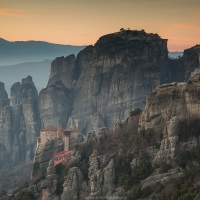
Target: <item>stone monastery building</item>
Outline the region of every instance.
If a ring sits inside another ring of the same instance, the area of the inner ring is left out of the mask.
[[[64,145],[64,151],[68,151],[74,148],[78,143],[79,135],[79,131],[71,129],[65,129],[61,127],[49,127],[51,128],[46,128],[41,130],[40,133],[40,137],[37,138],[37,147],[41,146],[39,145],[44,145],[47,141],[52,140],[57,140],[59,139],[63,141]]]

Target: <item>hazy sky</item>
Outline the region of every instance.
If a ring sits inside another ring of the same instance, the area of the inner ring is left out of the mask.
[[[169,39],[168,46],[170,51],[180,51],[200,43],[200,0],[33,0],[0,0],[0,37],[11,41],[22,40],[40,40],[63,44],[84,45],[94,44],[99,37],[108,33],[117,32],[120,28],[143,29],[147,32],[157,33],[163,38]]]

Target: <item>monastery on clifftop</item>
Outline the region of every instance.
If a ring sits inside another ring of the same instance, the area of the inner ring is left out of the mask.
[[[54,165],[56,165],[64,161],[69,161],[71,157],[71,153],[74,148],[78,143],[79,139],[79,131],[74,129],[67,129],[60,127],[51,127],[47,128],[41,129],[40,133],[40,137],[37,138],[37,148],[39,148],[41,146],[45,145],[45,143],[51,140],[62,140],[64,145],[64,151],[60,152],[56,153],[58,154],[53,155]]]

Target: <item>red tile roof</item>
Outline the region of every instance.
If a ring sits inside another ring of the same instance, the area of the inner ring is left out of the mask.
[[[60,157],[71,156],[71,152],[73,151],[64,151],[54,154],[54,158]]]
[[[62,160],[57,160],[59,161],[54,161],[54,166],[58,165],[58,164],[62,163]]]

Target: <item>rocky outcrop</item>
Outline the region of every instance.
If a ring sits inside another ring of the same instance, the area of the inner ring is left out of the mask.
[[[42,194],[42,200],[59,200],[59,197],[58,197],[56,192],[57,188],[58,180],[55,169],[54,165],[54,161],[52,160],[49,161],[49,166],[47,168],[47,175],[46,179],[37,184],[38,193],[40,190]]]
[[[162,68],[161,75],[161,84],[173,82],[182,82],[186,81],[190,78],[191,74],[194,70],[200,66],[200,45],[197,45],[188,49],[184,50],[183,55],[184,56],[177,58],[179,59],[169,59],[166,66]]]
[[[79,200],[90,199],[102,199],[100,198],[109,199],[113,199],[117,197],[125,197],[121,199],[125,199],[126,195],[126,192],[121,188],[115,190],[115,173],[114,160],[108,157],[102,156],[98,156],[97,151],[95,150],[90,157],[89,162],[90,168],[89,166],[88,172],[89,184],[84,180],[83,175],[79,168],[75,167],[71,168],[68,173],[65,179],[63,186],[63,193],[61,197],[61,199]]]
[[[79,167],[75,167],[69,163],[65,166],[63,166],[63,172],[65,172],[64,169],[68,169],[67,174],[64,178],[63,189],[57,187],[61,187],[60,182],[63,175],[59,176],[56,172],[56,168],[54,165],[54,161],[51,159],[46,166],[47,175],[44,179],[36,183],[32,182],[24,191],[29,192],[35,196],[35,199],[48,200],[69,200],[102,199],[102,198],[107,200],[120,199],[124,200],[127,198],[127,194],[124,189],[115,187],[115,172],[114,155],[104,155],[98,156],[97,150],[94,150],[89,159],[89,167],[88,171],[83,175],[83,171]],[[77,159],[78,162],[80,166],[80,159]],[[86,178],[87,172],[89,176]],[[60,193],[57,191],[62,191]],[[44,164],[43,167],[44,170]]]
[[[33,159],[35,150],[36,139],[39,134],[40,126],[40,120],[39,111],[38,96],[37,91],[31,77],[27,76],[29,77],[22,79],[22,83],[18,82],[13,85],[11,89],[11,96],[8,100],[8,96],[4,88],[4,84],[0,82],[0,157],[1,167],[3,166],[1,173],[2,175],[1,180],[8,183],[3,184],[3,188],[7,189],[10,187],[16,187],[17,184],[22,186],[23,181],[27,181],[27,177],[31,176],[26,172],[31,169],[25,170],[26,174],[21,173],[24,177],[20,177],[17,181],[13,181],[13,184],[9,184],[11,177],[5,177],[8,175],[3,173],[7,169],[12,175],[16,173],[16,178],[20,172],[17,170],[13,170],[12,164],[17,165],[15,164],[26,162],[29,164],[29,161]],[[21,165],[18,166],[21,168]]]
[[[127,194],[124,189],[120,187],[121,188],[117,188],[114,190],[109,192],[106,197],[107,199],[108,200],[116,200],[114,199],[126,200],[127,198]]]
[[[85,187],[87,187],[83,181],[83,177],[82,173],[79,168],[75,167],[74,167],[70,169],[65,179],[63,186],[63,193],[61,197],[61,200],[82,200],[86,199],[85,196]]]
[[[154,151],[154,163],[163,159],[175,159],[175,153],[177,146],[179,140],[179,147],[180,145],[180,136],[181,134],[179,126],[182,121],[189,122],[194,119],[200,117],[199,111],[200,107],[200,103],[199,99],[200,95],[200,81],[198,83],[197,72],[194,80],[191,76],[191,80],[186,83],[175,83],[165,84],[157,87],[147,98],[146,105],[145,109],[140,118],[139,127],[139,131],[150,129],[153,129],[156,135],[161,134],[161,138],[160,147],[158,151]]]
[[[77,72],[76,61],[75,55],[71,55],[65,58],[63,57],[59,57],[54,60],[51,65],[51,73],[49,79],[48,86],[54,85],[57,81],[62,81],[63,85],[69,89],[73,89],[75,87],[77,78],[76,76]]]
[[[114,160],[103,156],[98,156],[97,152],[95,149],[94,151],[90,157],[89,161],[90,167],[89,166],[88,176],[90,180],[89,182],[90,188],[90,194],[88,198],[88,199],[93,198],[99,199],[102,198],[106,198],[107,193],[114,190],[115,188],[115,173]]]
[[[72,105],[72,94],[69,89],[67,89],[61,81],[57,81],[41,91],[40,94],[40,100],[39,98],[40,104],[40,114],[42,123],[42,127],[54,127],[58,125],[61,125],[62,127],[66,127],[68,118],[69,117]]]
[[[38,95],[37,90],[30,76],[26,78],[22,79],[21,83],[18,82],[13,85],[11,89],[11,98],[10,96],[12,107],[11,106],[12,118],[12,132],[13,142],[12,146],[13,150],[13,160],[16,162],[20,160],[24,160],[28,161],[33,159],[35,148],[36,143],[36,139],[39,134],[41,125],[39,112]]]
[[[78,54],[76,60],[74,54],[66,58],[63,57],[55,59],[52,63],[50,77],[47,88],[41,91],[40,96],[41,118],[42,118],[44,127],[51,126],[55,126],[57,123],[66,125],[68,118],[77,120],[73,124],[78,124],[78,128],[81,132],[86,133],[92,130],[97,130],[101,127],[105,127],[112,128],[115,123],[127,118],[130,111],[137,107],[144,107],[146,95],[153,89],[160,84],[161,78],[160,73],[165,65],[168,58],[167,44],[167,40],[161,38],[156,34],[148,34],[143,31],[135,31],[127,30],[103,36],[97,42],[94,46],[88,46]],[[52,88],[60,81],[63,83],[63,91],[57,92]],[[70,93],[73,98],[73,103],[70,105]],[[71,89],[69,93],[62,92],[67,89]],[[62,107],[62,111],[55,112],[54,110],[58,110]],[[53,115],[54,121],[49,117]],[[57,104],[55,105],[55,100]]]
[[[93,131],[88,133],[87,136],[84,136],[84,140],[83,142],[87,143],[94,142],[98,144],[100,144],[101,141],[106,138],[106,135],[109,134],[109,130],[107,128],[103,127],[101,128],[97,131]]]
[[[128,117],[130,111],[137,107],[144,107],[145,95],[155,87],[160,84],[160,70],[167,57],[167,41],[162,39],[155,35],[149,35],[143,32],[125,31],[101,37],[94,46],[89,46],[79,53],[77,57],[77,63],[80,75],[75,88],[76,93],[75,96],[72,114],[79,118],[79,129],[84,132],[91,130],[90,123],[90,116],[94,116],[98,113],[100,113],[106,127],[112,128],[114,124]]]
[[[27,188],[23,190],[29,192],[34,195],[34,199],[47,200],[60,200],[59,196],[57,194],[58,176],[56,173],[55,169],[54,162],[53,160],[50,160],[48,164],[47,170],[47,174],[46,178],[42,180],[35,184],[32,184]]]
[[[184,50],[184,54],[182,59],[184,64],[185,70],[185,74],[186,72],[185,77],[187,81],[190,77],[191,76],[191,72],[193,72],[196,68],[200,67],[200,45],[197,45],[188,49]]]
[[[128,117],[130,111],[138,107],[144,108],[146,96],[158,85],[173,82],[182,82],[188,79],[192,71],[199,66],[200,49],[199,45],[185,50],[182,58],[172,60],[168,59],[167,40],[161,38],[156,34],[149,34],[144,31],[121,30],[123,31],[102,36],[94,46],[89,46],[82,50],[77,56],[71,55],[65,58],[64,57],[56,58],[52,63],[49,81],[45,89],[41,91],[40,96],[41,117],[43,122],[44,127],[59,125],[67,126],[67,123],[73,124],[74,128],[78,128],[80,132],[85,134],[93,130],[96,131],[101,127],[113,128],[114,124],[120,122]],[[58,92],[57,87],[62,89]]]
[[[1,148],[5,148],[6,151],[10,154],[12,151],[12,145],[11,141],[12,136],[11,129],[11,117],[10,102],[8,98],[7,92],[5,90],[4,83],[0,82],[0,142]]]
[[[39,165],[40,167],[41,168],[45,169],[48,165],[49,162],[53,156],[55,154],[59,152],[63,151],[64,147],[63,141],[61,140],[49,140],[45,145],[41,145],[36,149],[34,161],[33,167],[35,165]]]

